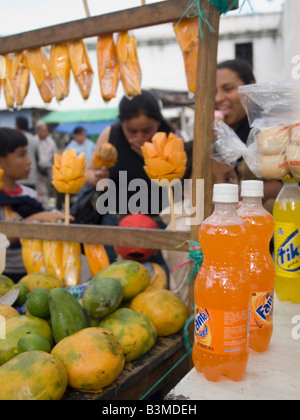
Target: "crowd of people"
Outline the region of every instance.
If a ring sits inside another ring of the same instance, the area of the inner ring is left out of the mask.
[[[72,139],[65,149],[75,149],[77,153],[85,152],[87,164],[87,182],[73,216],[75,221],[80,222],[80,212],[87,203],[89,207],[89,212],[96,213],[96,207],[91,204],[96,192],[97,181],[110,178],[119,190],[119,173],[125,170],[127,174],[127,188],[134,179],[143,179],[149,187],[148,206],[149,214],[159,228],[168,228],[169,221],[160,214],[161,206],[156,214],[151,214],[151,182],[144,170],[144,160],[141,148],[145,142],[150,141],[157,132],[172,133],[175,128],[163,117],[159,103],[151,92],[143,90],[141,94],[129,100],[125,95],[119,105],[119,120],[100,134],[96,144],[88,138],[86,132],[81,126],[74,130]],[[50,197],[54,194],[52,183],[52,168],[54,156],[58,151],[54,140],[49,133],[47,125],[42,122],[37,124],[35,135],[30,134],[27,118],[17,117],[15,130],[0,128],[0,168],[4,169],[3,184],[0,202],[0,219],[9,220],[48,220],[55,221],[64,218],[64,213],[47,211]],[[232,60],[218,64],[217,72],[215,104],[225,123],[231,127],[245,144],[250,130],[246,113],[239,98],[238,86],[255,83],[255,78],[249,66],[244,61]],[[224,163],[212,160],[214,183],[238,183],[244,179],[255,178],[241,158],[236,168]],[[109,169],[105,167],[98,168],[93,163],[92,158],[95,148],[105,143],[110,143],[117,149],[118,157],[116,165]],[[18,279],[23,272],[20,256],[20,243],[10,238],[12,244],[8,252],[8,261],[6,272],[11,278]],[[125,211],[120,212],[121,203],[117,202],[120,195],[116,194],[116,214],[102,215],[96,222],[105,225],[118,225],[123,217],[129,213],[127,205]],[[281,182],[274,180],[265,180],[265,202],[275,199],[281,187]],[[184,178],[192,178],[192,168],[193,140],[185,139],[184,144],[188,159],[186,172]],[[166,265],[166,271],[171,265],[164,262],[171,257],[160,252],[153,256],[153,260]],[[117,257],[114,247],[106,247],[112,263]],[[8,216],[3,210],[6,205],[11,205],[14,211]],[[13,261],[17,254],[19,258],[13,273]],[[178,229],[190,229],[187,223],[183,226],[178,223]],[[128,188],[128,202],[134,193]],[[171,284],[171,289],[178,289],[178,283]]]

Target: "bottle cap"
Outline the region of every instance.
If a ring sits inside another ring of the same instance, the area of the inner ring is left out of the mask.
[[[214,185],[213,196],[213,202],[216,203],[238,203],[239,201],[239,189],[238,185],[234,184],[216,184]]]
[[[264,185],[263,181],[257,180],[249,180],[245,181],[242,181],[241,188],[241,197],[264,197]]]

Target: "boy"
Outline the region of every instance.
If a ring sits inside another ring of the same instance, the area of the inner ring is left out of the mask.
[[[3,188],[0,192],[0,220],[11,221],[15,221],[22,220],[26,222],[43,222],[54,223],[64,218],[64,214],[57,212],[46,212],[43,207],[39,199],[37,192],[27,186],[19,184],[17,181],[28,177],[31,166],[31,161],[28,156],[27,150],[28,144],[27,139],[21,132],[8,128],[0,128],[0,169],[4,170],[2,180]],[[21,245],[19,240],[15,238],[8,238],[11,244],[7,251],[5,275],[12,279],[14,282],[18,282],[21,278],[27,274],[22,259]]]

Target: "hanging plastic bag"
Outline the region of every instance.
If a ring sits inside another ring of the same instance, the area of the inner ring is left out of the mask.
[[[84,250],[89,266],[91,273],[93,277],[97,274],[103,269],[107,267],[110,263],[109,259],[104,246],[100,244],[84,244]]]
[[[174,31],[183,56],[186,76],[188,88],[190,92],[195,93],[196,91],[197,69],[198,54],[199,34],[199,17],[194,19],[183,19],[178,23],[174,23]]]
[[[225,163],[233,167],[236,167],[240,159],[244,159],[248,166],[255,176],[260,177],[258,169],[259,164],[256,143],[254,142],[248,146],[244,144],[234,131],[225,123],[219,120],[214,123],[215,140],[213,146],[212,158],[221,163]]]
[[[72,71],[76,82],[78,86],[82,96],[84,100],[88,99],[90,95],[93,79],[93,72],[87,52],[86,47],[82,39],[77,41],[67,43],[68,48],[71,66]]]
[[[53,79],[50,72],[50,65],[48,57],[44,49],[42,48],[33,49],[24,51],[25,60],[26,64],[33,76],[42,98],[45,103],[50,103],[54,95],[54,86]]]
[[[99,36],[97,42],[97,51],[98,67],[98,71],[101,93],[103,100],[107,102],[116,97],[117,90],[119,81],[119,75],[120,71],[119,64],[117,59],[115,42],[112,34],[107,35]]]
[[[43,244],[42,240],[36,239],[20,239],[22,247],[22,256],[24,265],[28,274],[37,273],[46,273],[46,266],[43,253]]]
[[[81,280],[81,251],[80,244],[76,243],[64,242],[63,245],[63,255],[62,259],[63,267],[63,274],[65,287],[71,287],[79,285]]]
[[[24,54],[21,52],[13,54],[12,65],[12,80],[16,106],[22,106],[26,97],[27,96],[30,84],[30,73],[28,68],[25,62]]]
[[[127,96],[130,98],[141,94],[141,84],[142,74],[141,69],[138,58],[137,49],[137,42],[135,36],[127,31],[118,34],[117,44],[116,48],[118,61],[120,68],[120,75],[123,86]]]
[[[300,86],[299,82],[273,82],[271,83],[266,83],[241,86],[239,90],[241,101],[247,113],[250,125],[252,128],[247,143],[249,148],[253,143],[257,149],[258,159],[258,172],[260,177],[278,179],[283,179],[288,175],[292,177],[300,177],[300,136],[299,132],[300,118]]]
[[[57,101],[61,101],[66,98],[69,94],[70,80],[70,62],[68,49],[66,44],[60,44],[58,45],[52,45],[50,52],[50,69],[52,77],[53,77],[55,94]]]
[[[2,80],[2,85],[6,103],[7,108],[10,109],[14,107],[15,99],[15,95],[13,87],[13,77],[12,68],[13,58],[13,54],[7,54],[3,57],[5,57],[6,67],[6,78]]]

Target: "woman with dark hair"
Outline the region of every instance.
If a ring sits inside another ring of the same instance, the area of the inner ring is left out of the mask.
[[[119,105],[119,121],[102,132],[97,141],[96,148],[105,143],[111,143],[117,149],[118,157],[116,165],[108,170],[105,166],[99,169],[91,162],[87,168],[87,184],[95,188],[99,180],[108,179],[114,186],[111,192],[115,197],[112,201],[115,206],[115,211],[110,211],[106,214],[102,215],[100,223],[104,225],[118,225],[121,219],[128,214],[134,214],[129,203],[137,201],[137,207],[144,209],[136,212],[149,215],[161,229],[166,227],[159,215],[162,208],[162,189],[151,182],[144,169],[144,160],[141,148],[145,142],[150,141],[157,132],[164,132],[168,134],[173,130],[162,115],[158,101],[150,91],[142,90],[142,94],[130,99],[124,96]],[[106,247],[111,263],[116,257],[113,247]],[[160,252],[150,259],[165,266]],[[133,191],[133,186],[139,184],[145,186]],[[132,196],[139,195],[139,200]],[[109,193],[105,192],[100,198]],[[156,187],[156,194],[152,193]]]
[[[118,154],[118,159],[116,165],[109,170],[106,168],[97,169],[91,162],[87,169],[87,183],[95,188],[99,180],[107,178],[113,181],[116,187],[116,201],[117,214],[121,205],[124,210],[124,203],[119,203],[119,177],[121,171],[125,171],[127,178],[127,187],[132,180],[139,179],[143,180],[147,183],[148,189],[148,198],[149,216],[151,207],[151,182],[144,170],[144,161],[141,149],[145,142],[150,141],[157,132],[164,132],[168,134],[172,131],[171,127],[162,115],[158,101],[150,91],[143,90],[141,94],[131,99],[124,96],[119,105],[119,121],[102,132],[97,141],[97,146],[101,144],[109,142],[116,147]],[[129,202],[130,197],[134,195],[134,192],[128,191],[127,197]]]
[[[216,94],[215,99],[216,110],[220,111],[226,124],[232,128],[242,141],[246,144],[250,132],[250,128],[246,112],[241,103],[238,89],[240,86],[252,84],[256,82],[251,68],[248,63],[237,59],[235,60],[229,60],[218,64],[217,69]],[[264,204],[267,209],[272,212],[274,200],[277,196],[282,187],[281,181],[273,180],[264,180]],[[236,169],[241,180],[252,179],[256,178],[249,169],[244,161],[241,161]]]

